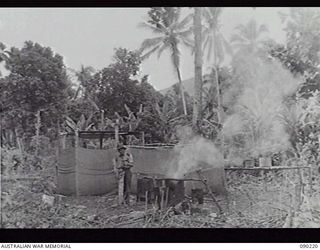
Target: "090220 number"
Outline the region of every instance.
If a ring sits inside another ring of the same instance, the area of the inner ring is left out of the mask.
[[[318,244],[300,244],[300,248],[311,249],[318,248]]]

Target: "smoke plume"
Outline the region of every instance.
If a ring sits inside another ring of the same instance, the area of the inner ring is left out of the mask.
[[[191,128],[185,127],[179,130],[180,143],[174,148],[175,157],[172,163],[172,165],[169,169],[168,176],[176,178],[182,178],[184,174],[197,169],[214,168],[218,168],[223,167],[223,157],[219,149],[215,146],[213,142],[201,137],[193,135]]]
[[[235,65],[235,80],[233,88],[228,91],[224,96],[225,105],[232,107],[224,123],[223,133],[228,144],[229,157],[234,158],[257,157],[261,155],[269,155],[278,151],[285,150],[290,146],[289,141],[289,136],[286,132],[284,125],[279,117],[284,108],[284,100],[296,91],[299,84],[299,79],[295,78],[288,70],[284,69],[280,62],[260,59],[259,57],[247,56]]]

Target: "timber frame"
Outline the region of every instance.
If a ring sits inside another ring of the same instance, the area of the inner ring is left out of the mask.
[[[80,145],[79,144],[79,140],[82,139],[99,139],[100,145],[100,149],[102,149],[103,145],[103,139],[114,138],[118,144],[119,140],[119,136],[121,136],[125,137],[125,141],[127,141],[127,136],[131,136],[132,135],[140,137],[142,140],[142,145],[144,145],[145,144],[144,133],[143,131],[134,131],[128,132],[113,130],[93,131],[84,131],[78,130],[74,132],[68,132],[60,133],[60,136],[66,137],[69,136],[75,136],[76,146]]]

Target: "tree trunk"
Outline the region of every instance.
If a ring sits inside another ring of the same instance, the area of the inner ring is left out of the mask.
[[[196,132],[199,128],[199,122],[201,121],[202,117],[202,62],[202,39],[201,34],[202,30],[201,23],[201,8],[199,7],[195,7],[194,10],[194,29],[195,51],[195,55],[194,59],[195,67],[194,87],[195,91],[193,109],[193,127]]]
[[[41,111],[39,110],[38,109],[37,113],[36,117],[37,115],[36,130],[36,153],[34,154],[38,155],[40,147],[40,135],[41,119]]]
[[[223,109],[222,105],[220,89],[219,80],[219,73],[218,71],[219,67],[217,57],[217,51],[218,49],[216,44],[217,39],[216,36],[216,32],[215,29],[213,33],[214,39],[214,82],[213,80],[216,90],[217,106],[218,113],[217,111],[218,123],[222,125],[223,123]],[[224,151],[224,135],[222,131],[221,136],[221,146],[223,153]]]
[[[216,90],[216,94],[218,110],[218,123],[221,124],[222,124],[222,110],[221,99],[219,81],[219,75],[218,71],[219,65],[218,67],[217,52],[217,48],[218,50],[216,43],[217,39],[216,38],[216,32],[214,31],[213,30],[214,46],[214,83]]]
[[[181,95],[183,107],[184,115],[187,115],[187,110],[185,97],[183,83],[182,85],[182,80],[179,68],[177,65],[175,65],[177,73],[179,84]]]
[[[116,120],[115,129],[115,137],[116,145],[118,145],[119,141],[119,119]]]
[[[218,70],[218,66],[214,65],[214,72],[213,87],[216,88],[216,92],[217,106],[217,110],[218,110],[217,114],[218,120],[217,122],[220,124],[222,124],[222,110],[221,99],[220,90],[219,81]],[[214,110],[215,112],[215,109]]]

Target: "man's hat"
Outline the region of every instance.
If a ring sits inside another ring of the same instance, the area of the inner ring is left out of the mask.
[[[119,145],[118,143],[117,150],[119,151],[121,149],[126,149],[126,148],[121,142]]]

